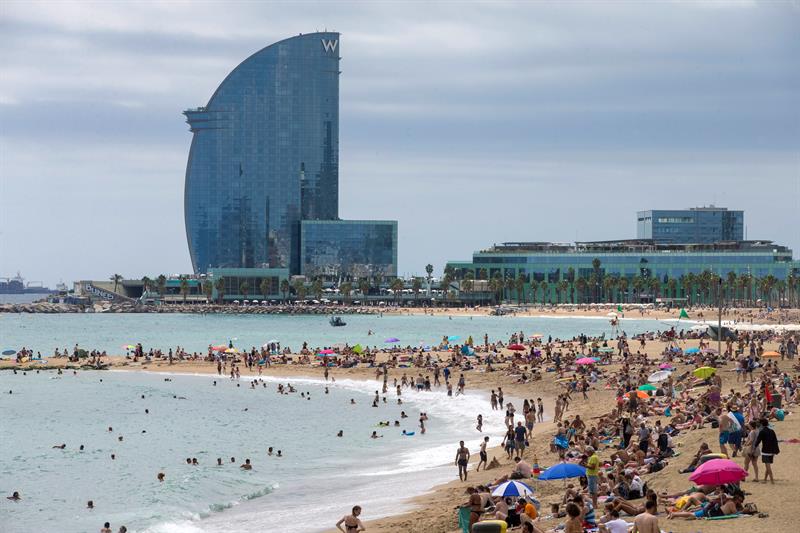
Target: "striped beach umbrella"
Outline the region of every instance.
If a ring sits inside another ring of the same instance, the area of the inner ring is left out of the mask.
[[[492,492],[492,496],[509,497],[519,497],[532,495],[535,489],[523,483],[516,481],[507,481],[497,486]]]

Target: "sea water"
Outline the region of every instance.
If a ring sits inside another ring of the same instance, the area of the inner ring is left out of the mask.
[[[571,338],[579,334],[612,336],[612,328],[608,318],[548,317],[514,317],[466,316],[352,315],[343,317],[347,325],[343,327],[330,327],[327,317],[319,315],[292,316],[281,315],[119,314],[0,314],[0,349],[19,349],[24,346],[41,352],[43,356],[50,356],[56,348],[72,350],[76,343],[85,348],[104,350],[111,354],[125,354],[122,346],[141,342],[146,349],[152,347],[165,349],[180,346],[189,351],[206,352],[209,345],[225,344],[230,340],[238,347],[245,349],[275,340],[297,351],[306,340],[310,346],[330,346],[340,343],[385,347],[388,338],[400,339],[395,345],[416,347],[438,345],[444,336],[458,336],[458,342],[465,342],[471,335],[475,343],[482,343],[484,334],[491,340],[507,340],[512,333],[523,332],[527,335],[538,333],[555,338]],[[677,322],[630,318],[621,321],[619,331],[630,335],[643,332],[668,329]]]
[[[482,435],[473,429],[478,412],[484,415],[484,430],[497,446],[503,431],[502,411],[490,411],[485,392],[450,398],[443,392],[402,391],[403,405],[397,405],[393,389],[379,408],[370,407],[379,381],[338,380],[327,384],[320,378],[266,378],[267,386],[250,389],[247,377],[236,383],[225,377],[116,372],[14,373],[0,371],[0,496],[19,490],[23,499],[17,503],[0,497],[0,532],[38,531],[96,532],[104,521],[149,533],[269,531],[284,527],[298,531],[326,530],[353,505],[363,505],[365,520],[399,512],[406,508],[408,498],[456,476],[453,460],[460,439],[476,452]],[[22,315],[0,314],[0,349],[30,347],[49,357],[55,347],[83,346],[122,354],[121,345],[141,341],[146,348],[183,346],[190,351],[205,351],[208,345],[231,341],[238,347],[258,346],[273,339],[297,350],[305,340],[313,347],[343,343],[385,346],[384,339],[398,337],[401,345],[422,346],[439,343],[444,335],[481,342],[485,333],[493,340],[508,338],[514,331],[569,339],[580,333],[611,336],[608,319],[439,316],[346,316],[347,327],[332,328],[322,316],[132,314]],[[675,322],[627,319],[621,325],[628,334],[667,328]],[[293,382],[298,392],[282,396],[276,392],[277,382]],[[428,412],[427,434],[419,435],[418,418],[421,411]],[[401,420],[401,427],[377,428],[377,422]],[[267,447],[283,450],[283,458],[266,456]],[[247,457],[253,462],[253,471],[238,468]],[[197,457],[200,466],[185,465],[186,457]],[[402,436],[402,429],[417,432],[413,437]],[[160,471],[167,476],[162,484],[155,478]],[[95,510],[86,509],[87,500],[94,500]],[[370,440],[372,430],[384,437]],[[398,377],[403,370],[394,370],[390,378]],[[65,442],[66,450],[51,448]]]
[[[0,462],[0,493],[5,496],[19,490],[21,502],[0,501],[0,530],[7,532],[53,531],[96,532],[106,520],[116,529],[125,524],[129,531],[166,532],[211,532],[274,531],[290,525],[293,531],[326,530],[354,504],[362,505],[368,519],[404,510],[404,500],[456,475],[452,462],[460,439],[466,440],[476,453],[481,434],[471,429],[478,411],[484,414],[485,431],[494,436],[502,432],[502,413],[490,411],[485,395],[470,394],[449,398],[442,392],[402,391],[403,405],[397,405],[394,390],[378,408],[370,407],[379,381],[303,379],[265,378],[268,384],[251,389],[249,380],[233,381],[225,377],[123,372],[26,372],[0,372],[2,435]],[[298,391],[284,396],[277,393],[277,383],[289,381]],[[428,412],[427,434],[418,432],[419,412]],[[282,451],[283,458],[266,455],[269,446]],[[254,467],[249,472],[238,467],[249,457]],[[187,457],[197,457],[199,466],[186,465]],[[163,484],[157,481],[159,471],[167,475]],[[378,427],[377,422],[389,420],[391,427]],[[402,436],[402,430],[415,432],[414,436]],[[94,510],[87,509],[87,500],[94,501]],[[370,439],[373,430],[383,438]],[[64,442],[67,449],[53,449]]]

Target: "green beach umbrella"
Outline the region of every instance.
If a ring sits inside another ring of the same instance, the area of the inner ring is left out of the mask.
[[[700,379],[706,379],[716,373],[716,369],[711,367],[701,367],[693,370],[692,374],[696,377]]]
[[[679,316],[679,319],[687,319],[690,317],[684,308],[681,308]]]
[[[363,348],[360,344],[356,344],[352,349],[353,352],[357,354],[361,354],[363,352]]]
[[[647,384],[641,385],[638,389],[638,390],[643,391],[653,391],[657,390],[657,387],[649,383]]]
[[[618,304],[617,309],[618,312],[623,312],[623,310],[622,306]]]

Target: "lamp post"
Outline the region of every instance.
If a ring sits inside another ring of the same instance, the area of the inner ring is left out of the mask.
[[[718,279],[718,290],[717,294],[718,300],[718,356],[722,356],[721,344],[722,330],[721,326],[722,314],[722,289],[723,281],[721,275]]]

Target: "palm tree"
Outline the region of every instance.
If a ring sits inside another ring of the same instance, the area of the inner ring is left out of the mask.
[[[212,297],[213,291],[213,285],[211,281],[209,280],[205,280],[202,285],[202,289],[204,294],[205,294],[207,301],[208,302],[210,302]]]
[[[604,296],[604,302],[607,303],[612,299],[613,294],[613,290],[616,284],[616,279],[612,276],[605,276],[603,280]]]
[[[281,280],[280,285],[280,291],[283,295],[284,302],[287,298],[287,296],[290,291],[291,287],[290,283],[288,279],[285,278]]]
[[[658,278],[650,278],[649,283],[649,288],[652,294],[654,302],[660,296],[661,284]]]
[[[526,281],[525,275],[523,273],[519,273],[519,274],[515,281],[515,288],[517,296],[517,302],[519,306],[522,302],[524,299],[526,304],[528,299],[526,299],[524,290]]]
[[[598,299],[597,296],[599,293],[597,286],[599,283],[599,278],[596,272],[592,272],[589,276],[588,283],[589,292],[592,296],[591,297],[591,303],[597,303]]]
[[[487,280],[488,278],[488,270],[484,267],[485,268],[480,268],[478,272],[478,279],[483,280]]]
[[[727,275],[727,285],[729,302],[733,303],[736,299],[736,295],[737,277],[735,272],[729,271]]]
[[[494,292],[495,298],[495,303],[499,304],[502,298],[502,293],[504,286],[504,281],[503,281],[500,273],[496,272],[490,281],[490,289]]]
[[[452,282],[452,278],[450,273],[446,272],[443,277],[440,284],[440,288],[443,292],[444,299],[447,301],[449,297],[450,286]]]
[[[588,284],[587,280],[583,277],[579,277],[576,281],[574,285],[575,289],[577,289],[579,297],[578,299],[584,302],[586,301],[586,292]]]
[[[145,295],[149,291],[152,281],[148,276],[145,276],[141,278],[141,279],[143,286],[143,295]]]
[[[623,303],[628,303],[628,288],[629,282],[628,277],[623,275],[619,279],[617,283],[618,290],[618,294],[621,294],[621,299]]]
[[[788,291],[789,299],[788,297],[790,307],[794,305],[794,301],[796,300],[798,283],[798,278],[794,271],[789,273],[786,279],[786,283]]]
[[[600,283],[603,277],[600,270],[601,262],[599,258],[594,258],[592,261],[592,265],[596,279],[595,283],[592,285],[592,289],[594,292],[594,301],[599,303],[600,295],[600,287],[599,283]]]
[[[412,281],[412,290],[414,294],[415,303],[418,297],[418,294],[422,287],[422,283],[420,279],[418,277],[414,277]]]
[[[426,273],[427,287],[427,296],[430,297],[431,293],[431,285],[432,275],[434,268],[432,264],[427,264],[425,268]]]
[[[271,284],[269,278],[262,278],[259,286],[260,292],[264,299],[267,300],[270,294]]]
[[[507,274],[504,284],[506,290],[505,295],[505,300],[510,300],[512,291],[514,290],[516,281],[513,275]]]
[[[339,291],[343,298],[345,302],[348,302],[353,288],[352,282],[342,282],[339,287]]]
[[[542,291],[542,296],[541,303],[545,305],[545,300],[549,301],[550,297],[548,290],[549,289],[548,284],[546,280],[542,280],[539,285]]]
[[[677,298],[677,292],[678,280],[675,278],[670,278],[668,281],[667,285],[670,292],[671,296],[673,299]]]
[[[214,287],[217,292],[217,296],[220,304],[224,302],[224,297],[226,285],[225,278],[221,277],[214,280]]]
[[[467,295],[473,290],[474,286],[474,280],[475,276],[472,271],[467,271],[461,284],[462,289]]]
[[[314,295],[316,299],[320,299],[323,292],[323,284],[320,278],[316,278],[312,283],[311,291]]]
[[[559,303],[560,303],[564,300],[565,300],[566,295],[566,291],[567,291],[569,287],[569,283],[567,280],[563,279],[558,283],[559,299]]]
[[[365,300],[368,298],[368,294],[371,286],[369,280],[366,276],[359,281],[359,291],[362,295]]]
[[[693,301],[692,295],[693,291],[694,278],[694,274],[690,272],[682,276],[681,276],[680,280],[683,291],[684,297],[687,301],[687,305],[691,306]]]
[[[114,282],[114,287],[113,291],[116,293],[118,288],[118,284],[123,280],[123,276],[119,274],[113,274],[109,279]]]
[[[390,284],[390,287],[393,292],[393,296],[396,303],[403,290],[405,286],[404,281],[399,277],[395,277]]]
[[[240,284],[239,289],[243,297],[243,299],[247,299],[248,294],[249,290],[249,284],[247,280],[243,280]]]
[[[188,277],[183,274],[180,278],[180,292],[182,296],[183,302],[185,305],[187,296],[189,292],[189,286]]]
[[[157,277],[157,286],[158,292],[161,298],[162,300],[166,291],[166,285],[167,279],[165,275],[162,274]]]
[[[306,289],[304,280],[298,278],[294,281],[293,286],[297,300],[304,300],[306,293]]]

